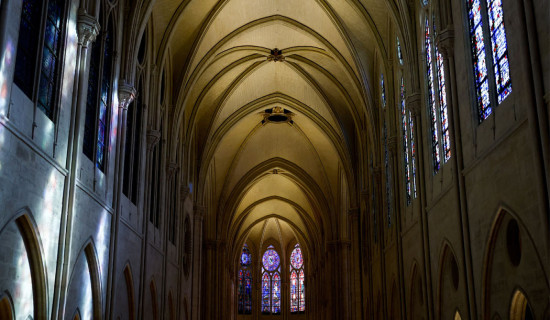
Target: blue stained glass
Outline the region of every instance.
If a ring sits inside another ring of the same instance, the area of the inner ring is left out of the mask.
[[[262,259],[264,268],[269,271],[273,271],[276,270],[279,265],[280,261],[279,256],[275,250],[273,249],[268,249],[264,254]]]
[[[300,312],[304,312],[305,310],[305,282],[304,284],[305,277],[304,270],[302,270],[300,271],[299,280],[299,286],[300,300],[299,305],[300,303],[299,310]]]
[[[271,308],[270,309],[271,305],[270,303],[271,301],[270,296],[271,288],[271,284],[270,277],[268,273],[264,273],[262,277],[262,303],[261,310],[262,308],[262,313],[269,313]]]
[[[386,95],[385,90],[384,77],[382,73],[381,78],[381,91],[382,107],[385,108],[386,104]]]
[[[400,38],[396,37],[396,41],[397,53],[398,59],[400,64],[403,65],[404,61],[403,58],[402,51],[399,39]]]
[[[448,119],[447,102],[446,87],[444,73],[444,65],[443,58],[436,48],[437,62],[438,77],[439,93],[439,113],[441,125],[444,160],[445,163],[450,159],[451,155],[450,142],[450,136]]]
[[[431,39],[429,21],[430,20],[426,19],[425,30],[425,39],[426,61],[427,68],[428,88],[428,100],[430,111],[430,119],[432,138],[432,156],[434,173],[437,173],[440,169],[441,162],[439,150],[439,139],[437,123],[436,97],[434,80],[434,76],[432,52]]]
[[[241,265],[244,266],[249,266],[251,262],[251,256],[250,252],[248,248],[245,243],[245,245],[243,248],[241,256]]]
[[[295,269],[299,269],[302,267],[303,263],[303,259],[301,250],[298,244],[292,252],[290,262],[291,260],[291,264]]]
[[[291,254],[290,259],[290,301],[290,309],[291,313],[293,313],[305,310],[305,299],[304,294],[300,287],[303,283],[304,269],[304,265],[302,253],[299,244],[296,244],[294,249]],[[298,278],[300,274],[301,278]]]
[[[31,99],[33,95],[34,79],[36,64],[36,60],[39,48],[39,34],[43,1],[31,0],[23,0],[19,30],[19,36],[17,46],[17,53],[14,77],[14,83]]]
[[[244,301],[243,297],[244,287],[243,274],[243,270],[241,269],[238,274],[238,298],[239,296],[238,303],[238,311],[241,315],[244,311]]]
[[[468,11],[470,30],[470,35],[472,44],[472,55],[474,67],[474,73],[479,120],[480,122],[487,118],[491,113],[492,109],[489,97],[489,90],[487,78],[487,70],[483,29],[483,25],[481,15],[481,0],[468,0]]]
[[[413,198],[417,198],[416,174],[416,150],[414,132],[414,120],[410,111],[409,112],[409,121],[410,129],[411,151],[411,156],[412,178]]]
[[[295,270],[291,272],[290,281],[290,295],[291,313],[298,312],[299,308],[298,307],[299,302],[298,281],[298,276]]]
[[[412,193],[411,186],[411,175],[409,153],[409,145],[407,129],[408,129],[407,119],[405,105],[405,94],[404,81],[401,77],[401,87],[400,92],[401,98],[400,96],[401,102],[401,119],[402,123],[403,143],[404,164],[405,170],[406,199],[407,205],[411,203],[411,197]]]
[[[492,51],[496,86],[498,101],[499,105],[512,91],[512,87],[510,77],[510,73],[507,52],[507,44],[505,28],[504,24],[502,4],[501,0],[488,0],[488,9],[489,23],[491,34]]]
[[[278,273],[273,274],[272,289],[272,313],[275,314],[279,314],[281,310],[280,308],[281,306],[281,281],[280,277]]]
[[[244,303],[244,313],[247,314],[251,314],[252,310],[252,279],[250,270],[247,270],[245,274],[245,282]]]

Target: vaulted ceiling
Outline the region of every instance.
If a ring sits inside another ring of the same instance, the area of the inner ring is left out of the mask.
[[[222,238],[240,247],[247,238],[261,246],[269,236],[283,246],[293,237],[311,250],[314,243],[346,234],[346,228],[339,225],[348,208],[357,205],[358,167],[366,140],[377,134],[373,120],[377,81],[372,80],[385,65],[389,49],[392,45],[392,22],[398,14],[398,5],[391,0],[183,0],[156,0],[150,20],[157,66],[170,67],[169,78],[172,94],[174,133],[183,130],[185,143],[195,153],[197,201],[207,206],[208,220],[212,225],[209,236]]]

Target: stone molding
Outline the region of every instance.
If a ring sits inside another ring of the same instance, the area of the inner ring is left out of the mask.
[[[84,47],[88,47],[90,43],[94,42],[100,30],[100,26],[98,20],[93,16],[88,14],[83,8],[79,8],[78,12],[77,21],[77,28],[78,42]]]
[[[148,152],[152,150],[160,140],[160,138],[161,134],[159,130],[153,130],[151,129],[147,131],[147,150]]]
[[[454,51],[454,31],[451,25],[440,32],[436,37],[436,44],[444,58],[448,58],[453,55]]]
[[[134,86],[130,84],[123,82],[118,86],[119,108],[121,108],[127,110],[129,105],[130,105],[135,98],[136,94],[136,90]]]
[[[407,108],[411,113],[414,117],[421,114],[421,94],[419,93],[412,93],[406,97],[406,106]]]

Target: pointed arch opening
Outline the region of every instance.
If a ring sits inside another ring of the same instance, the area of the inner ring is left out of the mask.
[[[281,269],[280,256],[272,245],[269,245],[265,251],[262,258],[261,303],[261,310],[262,314],[271,314],[276,315],[281,313]]]
[[[13,310],[13,305],[11,300],[7,294],[5,294],[0,300],[0,319],[4,319],[8,320],[15,319],[14,313]]]
[[[303,258],[302,251],[299,244],[296,244],[290,256],[290,313],[301,313],[305,312],[305,266]]]
[[[533,312],[529,304],[528,300],[521,290],[517,289],[515,292],[512,299],[510,307],[510,320],[533,320],[534,316]]]

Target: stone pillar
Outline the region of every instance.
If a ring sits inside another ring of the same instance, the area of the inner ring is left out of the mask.
[[[361,231],[359,215],[360,209],[358,208],[352,208],[348,210],[348,222],[350,226],[351,246],[350,258],[351,264],[350,268],[351,276],[350,275],[351,283],[350,289],[351,293],[351,312],[350,314],[353,319],[362,319],[362,288],[362,271],[360,267],[360,253],[361,249],[360,232]]]
[[[457,106],[458,106],[456,75],[454,60],[454,31],[451,23],[437,35],[436,42],[443,57],[445,74],[444,74],[447,85],[447,105],[449,121],[449,127],[451,147],[451,157],[453,161],[454,169],[453,171],[455,184],[456,196],[459,202],[459,221],[461,221],[462,269],[463,272],[466,276],[466,286],[468,294],[469,319],[475,319],[477,313],[471,254],[471,249],[469,225],[467,200],[464,176],[461,174],[464,168],[461,138],[460,118]]]
[[[418,174],[418,194],[420,198],[421,205],[420,216],[420,227],[422,235],[422,250],[424,266],[424,277],[426,290],[424,291],[427,304],[427,319],[434,319],[433,289],[432,283],[431,260],[430,254],[429,235],[428,224],[425,207],[426,207],[426,200],[425,187],[426,185],[423,168],[428,167],[424,165],[424,160],[423,143],[416,143],[418,151],[417,154],[417,160],[418,164],[417,168]],[[406,106],[413,116],[415,123],[415,135],[416,141],[423,141],[423,135],[424,129],[422,125],[421,108],[422,105],[420,93],[412,93],[406,97]]]
[[[66,166],[68,173],[65,178],[64,184],[61,223],[58,246],[58,256],[56,266],[55,286],[60,290],[54,290],[52,318],[62,318],[64,315],[64,303],[68,284],[69,266],[71,247],[72,220],[76,185],[76,170],[81,147],[80,129],[85,107],[88,77],[88,59],[89,53],[88,49],[90,45],[96,38],[99,32],[100,27],[96,19],[81,8],[79,8],[77,20],[78,48],[77,46],[75,64],[77,67],[74,77],[74,82],[75,86],[73,92],[71,106],[71,115],[68,142]]]
[[[203,221],[206,210],[205,206],[195,205],[194,208],[193,243],[193,252],[191,261],[193,262],[192,271],[192,287],[191,319],[196,320],[200,320],[204,318],[201,313],[201,300],[202,270],[202,255]]]
[[[126,129],[127,125],[127,115],[128,107],[135,98],[136,92],[133,86],[122,82],[118,87],[118,94],[119,98],[117,132],[121,133],[117,136],[116,149],[115,171],[114,186],[114,203],[115,211],[112,217],[110,241],[108,282],[107,287],[108,297],[106,307],[106,317],[113,318],[112,309],[111,307],[116,296],[114,275],[117,265],[117,254],[118,234],[121,212],[121,202],[124,170],[125,154]]]

